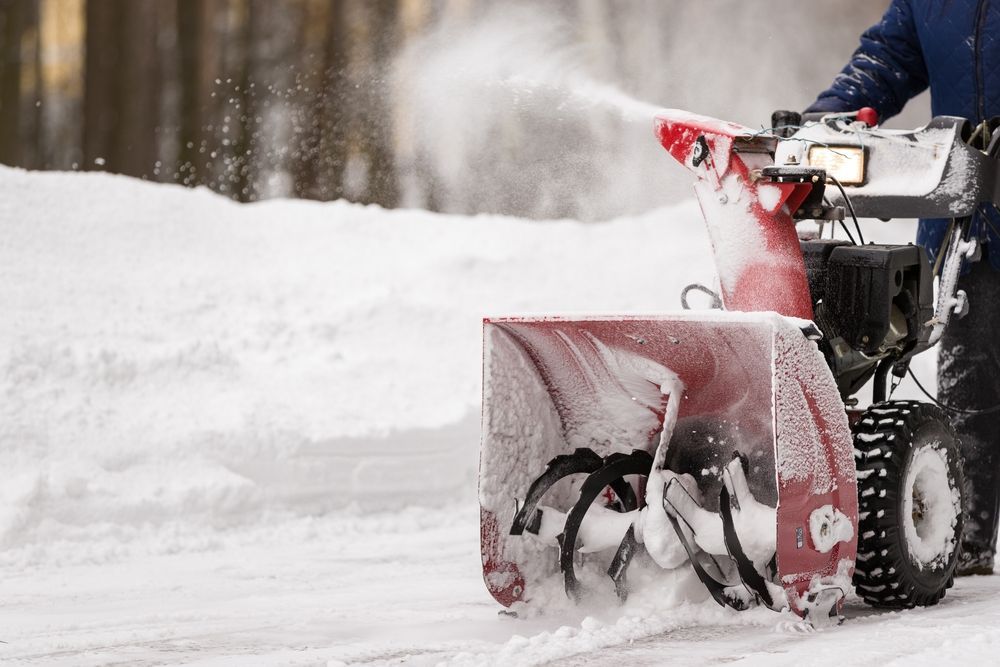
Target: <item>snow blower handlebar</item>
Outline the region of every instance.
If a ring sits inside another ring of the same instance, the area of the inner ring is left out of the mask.
[[[774,165],[825,168],[830,176],[836,176],[845,190],[831,189],[829,199],[835,205],[846,206],[848,196],[856,216],[868,218],[959,218],[972,215],[982,203],[1000,204],[1000,171],[997,159],[1000,152],[1000,133],[995,133],[984,151],[971,145],[983,130],[974,130],[967,119],[948,116],[936,116],[925,127],[910,131],[889,130],[873,127],[852,115],[830,114],[816,121],[806,120],[774,148]],[[846,167],[853,176],[838,172]]]

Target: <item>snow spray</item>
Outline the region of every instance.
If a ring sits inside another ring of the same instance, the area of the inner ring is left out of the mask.
[[[536,4],[498,7],[472,21],[446,21],[424,39],[404,51],[396,66],[397,107],[404,110],[397,129],[404,148],[400,169],[404,176],[405,204],[420,207],[429,206],[456,213],[493,212],[529,217],[598,220],[649,209],[669,202],[662,172],[672,166],[652,135],[652,119],[659,106],[638,100],[593,76],[584,51],[567,40],[574,30],[552,11]]]

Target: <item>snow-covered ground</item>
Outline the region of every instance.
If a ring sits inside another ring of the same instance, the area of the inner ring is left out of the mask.
[[[0,641],[0,658],[11,664],[472,664],[603,663],[654,664],[931,664],[992,659],[1000,642],[1000,583],[994,578],[963,579],[936,609],[876,615],[852,601],[845,625],[810,634],[794,633],[790,617],[759,610],[741,615],[720,609],[683,572],[663,581],[660,590],[634,597],[626,607],[567,609],[523,619],[500,617],[480,578],[475,482],[478,453],[482,315],[536,312],[658,312],[675,309],[684,283],[713,280],[705,233],[694,203],[606,223],[530,222],[498,217],[463,218],[347,205],[279,201],[241,206],[208,193],[102,175],[32,174],[0,167],[0,457]],[[902,238],[908,226],[868,224],[868,237]],[[917,370],[929,381],[933,360],[924,360]]]

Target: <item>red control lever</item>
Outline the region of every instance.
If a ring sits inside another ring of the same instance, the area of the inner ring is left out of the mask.
[[[863,107],[857,111],[856,119],[870,127],[873,127],[877,125],[879,120],[878,113],[876,110],[870,107]]]

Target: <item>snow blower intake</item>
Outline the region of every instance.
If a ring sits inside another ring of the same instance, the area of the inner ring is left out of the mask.
[[[891,609],[936,604],[952,584],[963,525],[963,476],[955,432],[943,412],[932,404],[890,400],[892,379],[904,376],[913,357],[933,346],[952,317],[961,317],[968,305],[956,282],[963,261],[977,259],[978,248],[970,233],[970,217],[980,203],[1000,200],[996,152],[969,146],[970,126],[963,118],[938,117],[922,129],[904,132],[879,129],[871,110],[811,117],[780,111],[766,132],[676,110],[664,110],[655,118],[655,134],[665,149],[696,176],[694,187],[708,230],[718,274],[717,297],[718,308],[648,316],[486,318],[484,322],[483,431],[479,487],[482,559],[486,586],[501,605],[530,602],[555,584],[575,601],[598,595],[628,598],[631,572],[690,567],[718,603],[738,610],[760,605],[791,610],[813,622],[837,617],[851,587],[870,604]],[[933,268],[922,248],[910,245],[861,244],[857,218],[940,217],[952,219],[944,262]],[[855,393],[871,382],[871,407],[858,409]],[[845,230],[848,241],[823,237],[831,224]],[[932,278],[940,280],[936,302]]]

